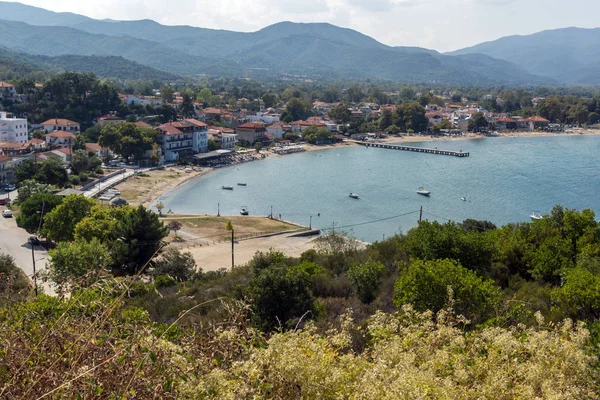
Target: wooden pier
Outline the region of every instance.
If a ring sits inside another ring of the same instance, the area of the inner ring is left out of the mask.
[[[355,143],[368,147],[382,148],[387,149],[407,151],[434,154],[450,156],[459,157],[469,157],[470,153],[468,152],[459,151],[443,150],[435,148],[426,148],[400,145],[396,145],[381,143],[367,142],[355,141]]]

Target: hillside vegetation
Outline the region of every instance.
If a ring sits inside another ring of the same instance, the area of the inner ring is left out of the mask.
[[[542,220],[497,228],[490,222],[467,220],[460,224],[424,221],[406,234],[375,243],[360,251],[354,241],[335,234],[321,238],[316,249],[306,252],[299,258],[290,258],[278,252],[258,253],[249,263],[229,271],[201,272],[189,255],[170,248],[152,261],[152,252],[165,233],[156,216],[140,208],[107,209],[89,204],[89,200],[70,197],[51,210],[42,227],[48,236],[59,238],[58,247],[51,252],[50,277],[63,288],[69,288],[70,296],[61,299],[44,296],[22,300],[26,290],[0,286],[7,301],[0,303],[0,329],[4,343],[0,365],[0,396],[34,398],[46,395],[63,398],[212,398],[216,399],[265,398],[372,398],[499,399],[528,398],[599,399],[600,287],[600,226],[591,210],[577,211],[556,207]],[[132,252],[139,243],[153,243],[138,258]],[[85,201],[89,212],[71,205]],[[115,278],[110,275],[114,272],[134,276]]]

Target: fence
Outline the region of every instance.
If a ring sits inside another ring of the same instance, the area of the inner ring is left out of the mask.
[[[93,188],[97,185],[113,177],[123,173],[125,172],[125,169],[121,169],[119,170],[111,173],[96,180],[92,182],[87,184],[80,189],[83,191],[87,191]]]

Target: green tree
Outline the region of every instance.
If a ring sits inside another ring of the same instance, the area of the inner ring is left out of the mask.
[[[564,284],[559,288],[553,290],[553,297],[569,315],[578,319],[597,320],[600,316],[600,276],[585,268],[581,267],[577,267],[569,270],[564,273]]]
[[[401,277],[395,282],[394,302],[398,308],[406,304],[412,304],[416,310],[423,311],[428,310],[437,312],[449,305],[449,290],[452,290],[452,307],[457,314],[463,315],[475,324],[482,322],[491,317],[499,304],[500,296],[500,291],[491,280],[486,280],[478,276],[473,272],[461,266],[458,262],[450,260],[441,260],[429,261],[413,260],[407,268],[401,273]]]
[[[332,135],[326,128],[314,126],[310,126],[310,127],[306,129],[302,132],[302,136],[303,140],[307,141],[314,144],[323,142],[331,139]]]
[[[36,139],[45,140],[45,134],[43,133],[38,129],[37,129],[33,131],[32,135],[32,139]]]
[[[182,254],[177,248],[169,248],[166,252],[161,255],[153,264],[151,271],[151,275],[155,276],[160,276],[167,275],[179,282],[184,282],[192,279],[196,271],[197,266],[192,254],[188,252]]]
[[[488,126],[488,122],[485,118],[484,114],[480,112],[476,113],[474,113],[468,121],[468,129],[471,131],[478,132],[478,131],[486,129]]]
[[[190,117],[194,115],[195,111],[192,97],[189,94],[185,93],[181,96],[183,97],[183,101],[179,109],[180,114],[184,116],[185,117]]]
[[[177,236],[177,232],[182,228],[182,226],[181,222],[177,221],[172,221],[167,225],[167,229],[174,232],[175,234],[175,236]],[[234,229],[232,228],[230,229],[226,229],[229,230]],[[229,220],[228,222],[230,222]]]
[[[40,169],[41,163],[37,163],[30,159],[27,159],[19,164],[14,170],[16,181],[19,183],[28,180],[34,180],[35,176]]]
[[[95,200],[86,198],[82,195],[70,195],[65,197],[61,204],[45,215],[43,229],[44,235],[54,241],[73,241],[74,237],[75,228],[78,223],[90,214],[92,208],[95,204]]]
[[[211,151],[217,150],[220,149],[220,145],[213,139],[209,139],[208,142],[208,150]]]
[[[35,174],[33,178],[38,182],[57,186],[62,188],[68,181],[68,175],[67,171],[63,162],[60,158],[56,157],[50,157],[48,160],[44,161],[39,164],[39,168]]]
[[[365,96],[365,95],[359,86],[354,85],[350,87],[349,87],[346,92],[346,97],[349,103],[357,103],[361,101]]]
[[[165,206],[164,207],[164,203],[160,202],[156,204],[156,208],[159,213],[159,215],[162,215],[162,210],[163,210]]]
[[[40,183],[34,180],[31,179],[20,182],[18,190],[18,196],[19,202],[23,203],[31,196],[35,194],[48,194],[52,192],[52,186]]]
[[[393,125],[393,114],[391,110],[389,109],[384,109],[378,122],[379,130],[384,131],[389,127]]]
[[[96,124],[87,129],[80,135],[79,136],[84,138],[87,143],[98,143],[99,138],[102,130],[102,126],[98,124]]]
[[[312,105],[301,100],[297,98],[292,98],[288,103],[284,112],[282,115],[282,118],[287,118],[291,121],[303,120],[311,115],[311,111]]]
[[[151,150],[157,142],[157,132],[150,128],[138,127],[132,123],[124,123],[116,125],[107,125],[102,129],[99,140],[100,145],[109,149],[125,158],[134,157],[136,160],[142,158],[146,151]]]
[[[409,129],[415,132],[422,132],[426,131],[429,122],[425,115],[425,110],[422,106],[415,102],[406,102],[395,109],[394,116],[394,125],[398,126],[401,131],[408,131]]]
[[[49,251],[50,258],[49,271],[51,280],[61,288],[68,291],[71,286],[86,286],[95,282],[101,273],[107,271],[112,262],[107,246],[96,239],[89,242],[81,240],[72,242],[60,242],[55,249]]]
[[[264,103],[265,108],[271,108],[275,106],[277,101],[277,97],[274,94],[270,93],[266,93],[262,96],[262,100]]]
[[[232,231],[234,229],[233,226],[232,222],[229,220],[227,220],[226,225],[226,230],[228,231]]]
[[[272,330],[281,325],[284,328],[292,328],[304,314],[313,318],[316,312],[315,299],[310,289],[310,283],[305,274],[290,272],[284,267],[270,267],[261,271],[249,284],[248,295],[253,300],[252,305],[256,325],[265,330]]]
[[[98,239],[103,243],[111,243],[118,239],[122,234],[122,229],[120,225],[128,212],[128,208],[124,207],[116,207],[112,208],[101,206],[93,206],[88,215],[75,225],[74,234],[75,240],[81,240],[90,242],[94,239]]]
[[[89,155],[83,150],[75,150],[73,154],[71,162],[71,169],[73,173],[77,175],[88,170],[90,165]]]
[[[83,135],[77,135],[74,140],[72,144],[71,148],[73,151],[80,150],[85,151],[86,147],[85,143],[86,145],[85,139]]]
[[[0,295],[5,298],[12,300],[15,294],[26,294],[30,289],[30,283],[22,270],[17,267],[12,256],[4,253],[0,253]],[[3,300],[0,299],[0,304],[3,304]]]
[[[371,261],[363,264],[356,263],[351,266],[347,272],[349,280],[362,302],[367,304],[371,302],[376,298],[384,271],[384,265],[379,262],[373,262]]]
[[[62,197],[51,194],[41,193],[30,195],[20,206],[20,211],[16,218],[17,224],[28,232],[33,233],[37,232],[39,228],[44,228],[45,217],[56,207],[63,201]],[[42,209],[44,213],[42,220]]]
[[[160,89],[160,95],[162,100],[166,103],[172,103],[174,98],[174,91],[171,87],[167,85],[163,85]]]
[[[342,104],[339,105],[331,109],[329,113],[329,116],[338,123],[347,123],[350,119],[351,115],[350,111],[346,105],[342,103]]]

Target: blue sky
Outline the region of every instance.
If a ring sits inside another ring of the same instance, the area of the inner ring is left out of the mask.
[[[147,0],[20,0],[24,3],[56,11],[69,11],[95,18],[107,18],[131,20],[148,18],[167,25],[185,25],[241,31],[254,31],[279,21],[310,22],[329,22],[336,25],[354,29],[373,37],[383,43],[396,46],[418,46],[443,51],[449,51],[508,35],[533,33],[542,30],[573,26],[589,28],[600,26],[597,17],[600,13],[600,1],[595,0],[354,0]]]

